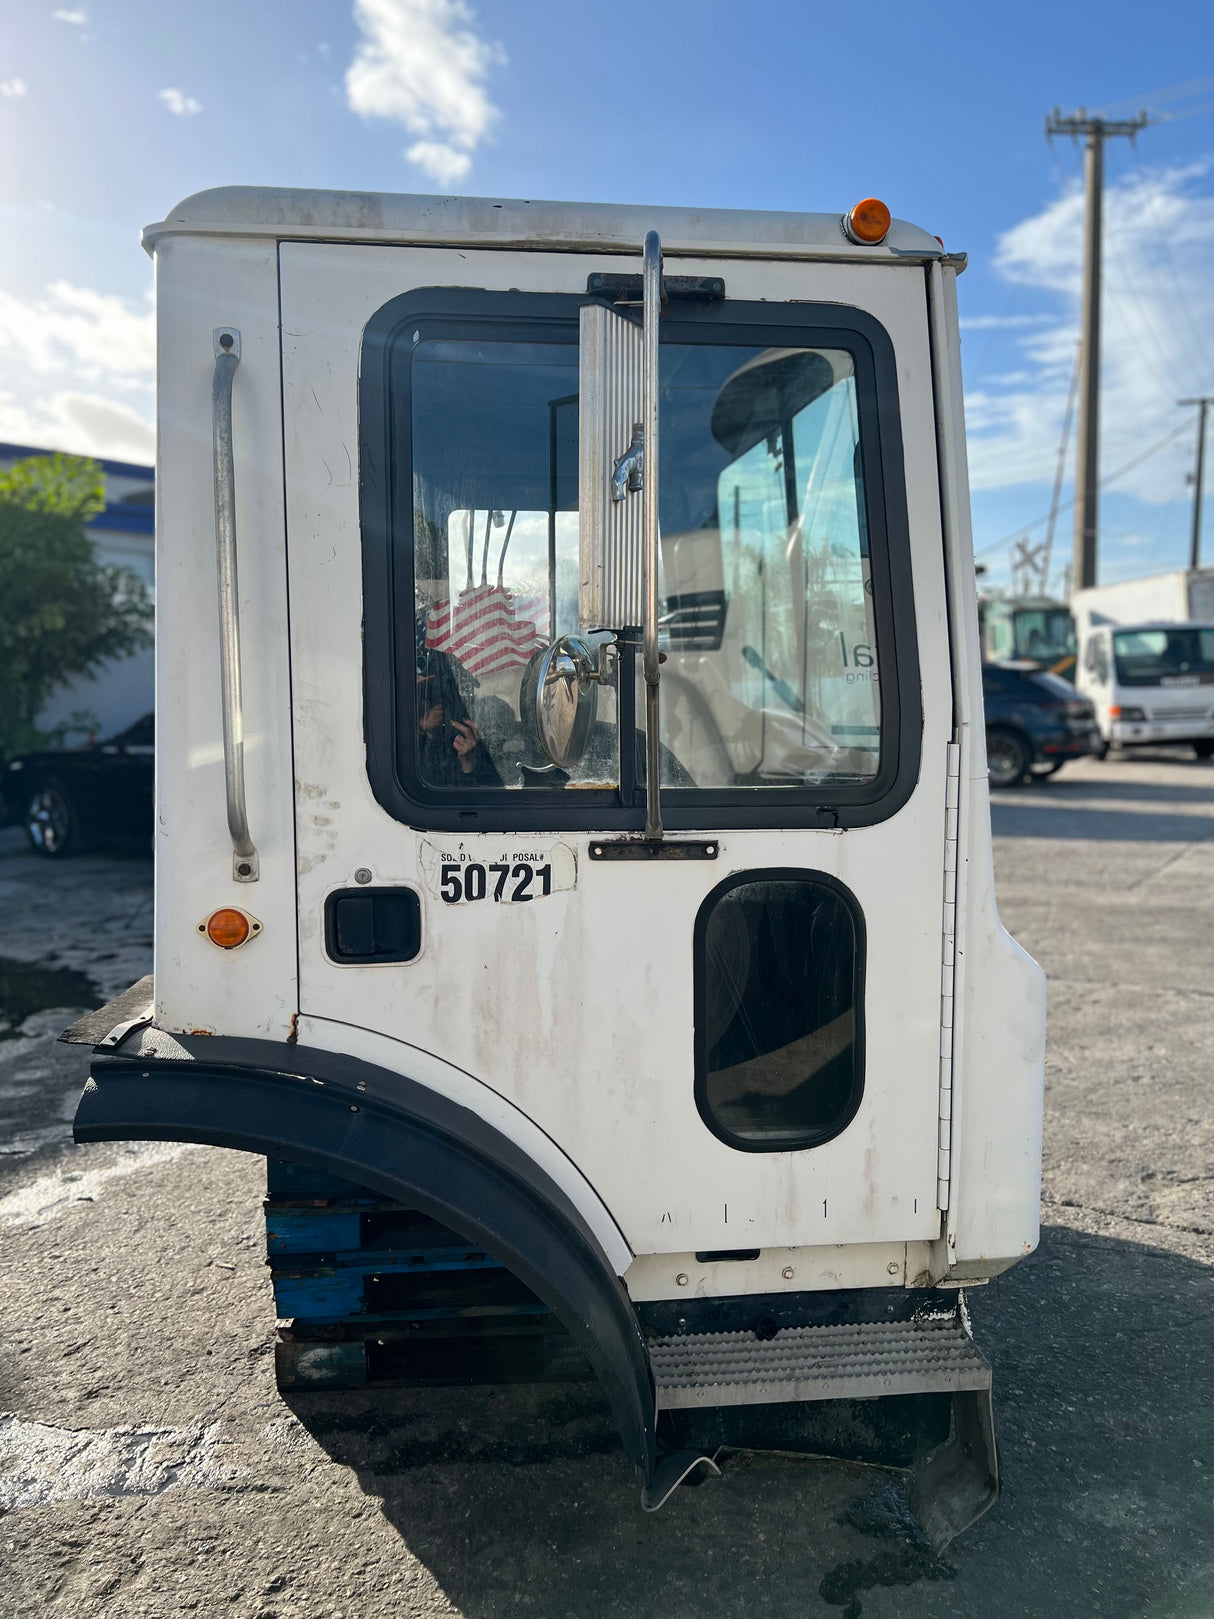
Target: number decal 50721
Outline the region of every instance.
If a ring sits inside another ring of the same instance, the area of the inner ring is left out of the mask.
[[[480,862],[442,864],[440,871],[440,897],[447,903],[473,902],[489,898],[496,902],[519,903],[550,894],[552,890],[552,867],[549,862],[537,867],[523,862],[508,863],[503,861],[486,865]]]
[[[421,846],[421,863],[428,889],[446,905],[464,905],[488,902],[494,905],[523,904],[577,888],[577,859],[575,849],[562,842],[514,842],[486,838],[469,840],[455,839],[443,845],[426,840]]]

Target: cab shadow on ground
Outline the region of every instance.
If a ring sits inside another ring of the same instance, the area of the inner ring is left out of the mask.
[[[1200,816],[1141,810],[1105,810],[1059,802],[1023,801],[1000,796],[991,801],[992,830],[996,836],[1107,842],[1112,841],[1185,844],[1214,840],[1214,822]]]
[[[1159,1248],[1054,1226],[1031,1261],[971,1296],[977,1336],[995,1364],[997,1422],[1005,1493],[995,1509],[937,1562],[890,1501],[890,1475],[837,1462],[736,1454],[719,1480],[677,1494],[656,1516],[641,1513],[631,1470],[620,1453],[606,1412],[589,1388],[474,1391],[459,1399],[404,1392],[290,1397],[293,1411],[333,1460],[349,1468],[461,1613],[479,1619],[506,1615],[693,1615],[708,1605],[716,1614],[801,1614],[838,1609],[849,1615],[1075,1615],[1206,1614],[1214,1610],[1214,1289],[1208,1267]]]
[[[1074,840],[1185,843],[1214,839],[1214,818],[1200,811],[1214,811],[1214,775],[1208,762],[1191,759],[1185,749],[1134,751],[1103,768],[1084,761],[1076,772],[1041,778],[1015,789],[991,793],[992,832],[996,837]],[[1162,765],[1181,768],[1193,774],[1191,782],[1144,780],[1145,770]]]

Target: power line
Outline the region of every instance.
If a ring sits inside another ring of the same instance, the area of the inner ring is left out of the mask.
[[[1169,376],[1169,355],[1165,345],[1147,313],[1146,302],[1132,281],[1119,242],[1115,235],[1112,240],[1114,260],[1122,278],[1123,289],[1109,288],[1110,297],[1122,308],[1127,332],[1137,348],[1140,356],[1159,384],[1162,392],[1166,394],[1175,386],[1174,376]],[[1133,314],[1133,325],[1128,317]],[[1152,348],[1158,360],[1152,356]]]
[[[1113,231],[1108,238],[1125,288],[1111,282],[1105,289],[1109,298],[1121,311],[1127,335],[1138,350],[1143,362],[1152,373],[1164,394],[1171,393],[1175,379],[1166,374],[1168,359],[1165,347],[1147,315],[1143,301],[1132,282],[1117,233]],[[1060,180],[1066,185],[1073,183],[1073,177],[1064,170],[1058,160],[1053,141],[1049,144]],[[1163,369],[1156,363],[1151,348],[1157,349]]]
[[[1160,224],[1157,208],[1158,200],[1155,189],[1150,186],[1146,172],[1136,151],[1132,146],[1132,159],[1138,174],[1140,185],[1146,192],[1153,222],[1155,227],[1155,240],[1159,245],[1167,262],[1179,306],[1200,352],[1202,362],[1208,375],[1214,376],[1214,368],[1204,334],[1199,329],[1186,296],[1172,251],[1168,233]],[[1154,270],[1154,265],[1148,254],[1148,262]],[[1209,82],[1214,85],[1214,77]]]
[[[1079,380],[1081,351],[1077,343],[1057,459],[1054,485],[1042,566],[1043,584],[1043,594],[1048,581],[1056,521],[1058,515],[1071,427]]]
[[[1164,448],[1189,429],[1189,424],[1185,423],[1172,431],[1114,471],[1100,479],[1100,487],[1106,487]],[[974,553],[976,559],[989,555],[1022,537],[1049,520],[1050,513],[1046,512],[1028,524],[1020,524],[1009,534],[1002,539]],[[1060,513],[1075,507],[1077,497],[1073,497],[1058,508]]]
[[[1190,98],[1197,95],[1214,92],[1214,75],[1209,75],[1141,95],[1137,95],[1106,106],[1097,110],[1098,114],[1106,117],[1110,114],[1130,108],[1137,109],[1148,107],[1153,111],[1164,103]],[[1159,114],[1159,119],[1184,117],[1192,114]],[[1198,108],[1194,112],[1206,109]]]

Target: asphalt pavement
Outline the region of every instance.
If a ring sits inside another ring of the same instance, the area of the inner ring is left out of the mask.
[[[72,1012],[112,995],[149,969],[151,870],[145,861],[97,855],[55,866],[25,853],[15,833],[0,833],[0,1500],[0,1615],[62,1619],[171,1619],[188,1614],[246,1619],[529,1619],[693,1619],[938,1616],[1208,1619],[1214,1612],[1214,980],[1210,972],[1214,887],[1214,766],[1165,753],[1072,766],[1050,781],[998,796],[993,811],[1001,914],[1050,975],[1050,1009],[1043,1244],[1037,1254],[970,1298],[976,1334],[993,1363],[1004,1494],[994,1510],[937,1560],[901,1516],[895,1479],[876,1471],[823,1460],[736,1456],[720,1478],[645,1516],[603,1404],[584,1386],[280,1396],[273,1385],[273,1303],[263,1259],[260,1160],[169,1144],[72,1147],[68,1123],[88,1054],[53,1042]]]

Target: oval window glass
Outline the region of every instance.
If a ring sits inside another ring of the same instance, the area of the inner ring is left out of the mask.
[[[783,871],[743,874],[717,889],[702,905],[696,925],[696,1098],[702,1117],[716,1135],[742,1150],[794,1150],[819,1144],[843,1131],[857,1110],[863,1088],[863,922],[854,898],[831,877]]]

